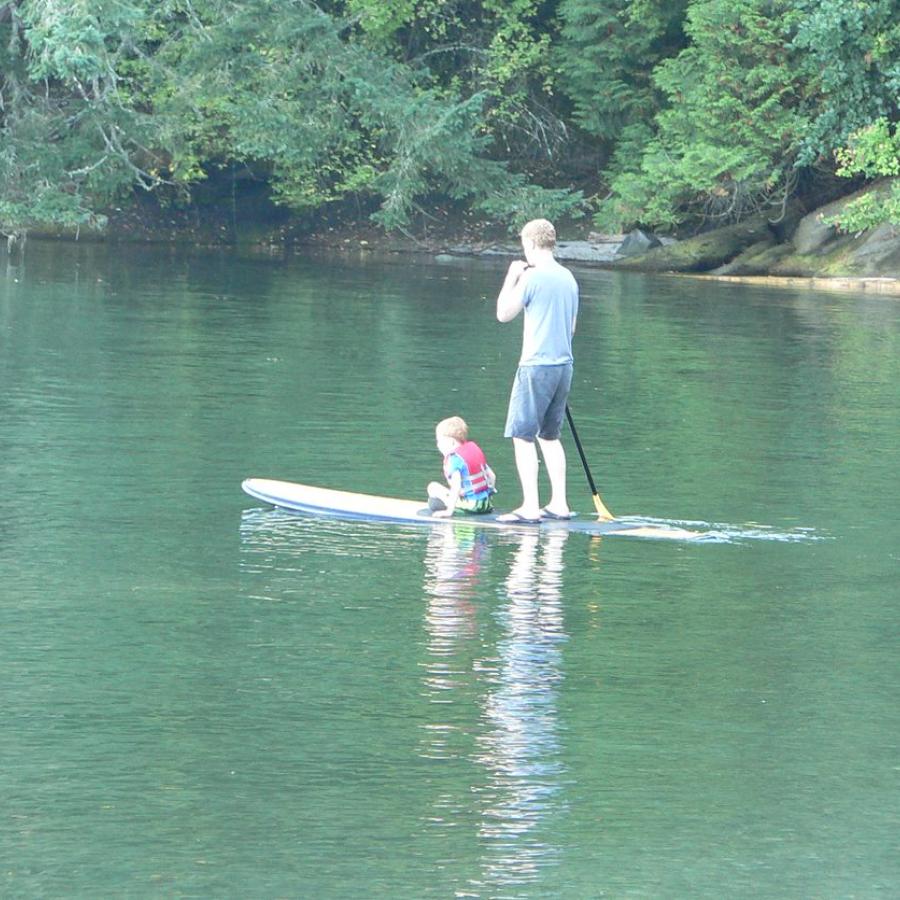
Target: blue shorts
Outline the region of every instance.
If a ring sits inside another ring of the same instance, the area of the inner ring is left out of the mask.
[[[510,398],[508,415],[504,433],[505,437],[511,437],[531,441],[538,437],[547,440],[559,439],[573,375],[573,365],[568,363],[554,366],[520,366],[517,370]]]

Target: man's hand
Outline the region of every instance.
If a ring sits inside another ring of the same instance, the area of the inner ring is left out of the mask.
[[[514,260],[509,267],[497,300],[496,310],[497,318],[500,322],[507,322],[516,317],[523,308],[523,299],[526,283],[523,277],[530,266],[525,260]]]
[[[513,260],[508,269],[506,280],[514,284],[530,266],[525,260]]]

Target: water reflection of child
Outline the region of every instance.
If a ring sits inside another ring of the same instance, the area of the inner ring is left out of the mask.
[[[478,444],[468,439],[468,426],[461,417],[455,416],[442,420],[436,427],[436,444],[444,459],[444,473],[447,483],[431,482],[427,489],[432,516],[449,517],[455,513],[470,514],[483,514],[492,512],[491,496],[495,491],[495,476]]]
[[[486,530],[458,519],[448,528],[435,528],[429,536],[425,560],[426,569],[425,592],[429,602],[426,617],[429,636],[429,652],[436,656],[446,656],[456,637],[475,635],[478,605],[474,601],[480,585],[481,569],[489,553],[489,547]]]

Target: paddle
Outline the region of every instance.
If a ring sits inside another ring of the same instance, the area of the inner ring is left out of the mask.
[[[589,486],[592,492],[594,505],[599,518],[602,520],[611,520],[615,518],[606,507],[600,497],[590,471],[586,457],[574,423],[568,403],[565,409],[567,420],[579,454]]]

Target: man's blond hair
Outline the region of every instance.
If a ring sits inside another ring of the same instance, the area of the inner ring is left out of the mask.
[[[552,223],[545,219],[535,219],[527,223],[522,229],[520,235],[523,240],[532,241],[537,249],[554,249],[556,242],[556,232]]]
[[[436,435],[453,438],[461,443],[465,443],[468,438],[468,427],[466,422],[459,416],[454,416],[445,419],[439,422],[436,427]]]

